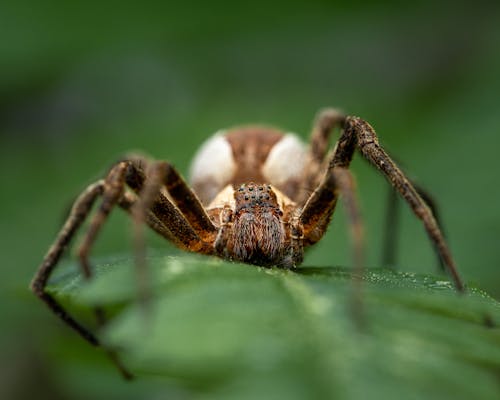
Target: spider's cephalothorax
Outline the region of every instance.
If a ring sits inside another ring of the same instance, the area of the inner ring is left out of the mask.
[[[288,261],[291,267],[289,256],[289,236],[285,228],[282,207],[278,204],[277,197],[270,185],[249,183],[241,185],[234,193],[235,201],[235,208],[232,213],[232,221],[223,253],[225,257],[232,259],[263,266],[282,265]]]
[[[112,209],[118,206],[133,216],[137,224],[143,223],[183,250],[264,266],[293,267],[301,263],[304,250],[322,238],[334,212],[339,194],[343,197],[352,234],[354,262],[360,268],[363,232],[349,167],[356,150],[388,179],[395,192],[399,193],[422,222],[444,265],[451,275],[458,290],[464,289],[450,252],[432,211],[412,184],[379,144],[377,135],[368,123],[357,117],[345,116],[332,108],[319,113],[313,127],[309,146],[305,146],[296,136],[273,129],[253,126],[234,129],[217,133],[202,146],[193,161],[191,172],[191,189],[169,162],[151,160],[138,156],[130,156],[116,163],[104,178],[88,186],[77,199],[67,220],[45,257],[32,282],[31,288],[56,314],[94,345],[98,343],[96,337],[71,317],[45,289],[49,277],[71,239],[90,214],[95,201],[100,197],[100,205],[90,219],[90,224],[78,251],[82,273],[89,279],[92,274],[88,257],[94,241]],[[335,126],[341,129],[340,137],[330,152],[330,136]],[[99,321],[102,321],[102,313],[98,311]]]

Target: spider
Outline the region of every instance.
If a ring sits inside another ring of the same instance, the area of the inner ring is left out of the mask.
[[[349,170],[350,163],[356,150],[385,176],[393,187],[406,201],[417,218],[421,220],[445,267],[450,274],[458,291],[463,291],[464,287],[442,233],[432,211],[416,189],[380,145],[374,129],[361,118],[345,115],[334,109],[325,109],[319,113],[314,122],[309,147],[305,146],[296,136],[266,127],[248,126],[218,132],[202,145],[191,164],[191,188],[171,164],[134,155],[123,159],[112,166],[104,178],[88,186],[76,200],[66,221],[35,275],[30,288],[65,322],[92,344],[98,345],[97,338],[72,317],[45,289],[48,280],[69,242],[89,215],[95,200],[101,196],[101,202],[91,218],[89,227],[78,250],[78,255],[83,274],[88,279],[92,274],[88,254],[100,230],[113,208],[118,206],[183,250],[266,267],[292,268],[302,263],[304,250],[319,241],[325,233],[334,212],[339,195],[343,196],[352,230],[355,263],[359,267],[363,232],[355,197],[353,179]],[[340,138],[329,152],[329,141],[332,131],[339,126],[341,130]],[[102,310],[97,310],[98,320],[103,321]]]

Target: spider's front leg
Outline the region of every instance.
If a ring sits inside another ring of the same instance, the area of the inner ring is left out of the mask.
[[[331,216],[336,200],[335,191],[337,187],[334,180],[335,171],[339,169],[347,169],[357,148],[368,161],[383,173],[394,188],[409,205],[415,215],[422,221],[427,232],[446,268],[450,274],[458,291],[463,292],[465,288],[440,228],[431,210],[411,183],[379,144],[377,135],[371,126],[365,121],[357,117],[346,117],[343,123],[343,132],[330,159],[327,171],[322,181],[304,207],[301,217],[309,227],[308,231],[311,242],[316,242],[318,233],[323,233],[325,225],[322,221],[326,218],[320,218],[315,211],[319,205],[327,205],[328,212],[323,212],[327,219]]]
[[[408,204],[416,216],[421,220],[445,267],[448,271],[452,278],[458,291],[464,292],[465,287],[459,274],[452,256],[441,230],[430,208],[412,184],[387,154],[379,144],[377,136],[373,128],[365,121],[357,117],[347,117],[345,122],[343,134],[339,142],[342,141],[349,147],[348,143],[354,143],[364,157],[384,174],[394,188],[404,199]],[[337,163],[341,164],[353,156],[346,154],[343,155],[339,153],[332,161],[331,166]]]
[[[134,217],[134,230],[136,263],[140,300],[147,309],[151,292],[148,284],[146,258],[146,250],[143,227],[144,222],[161,235],[183,250],[205,254],[214,254],[214,244],[218,229],[212,222],[197,197],[180,175],[169,162],[161,161],[152,162],[147,165],[143,159],[135,159],[130,163],[127,179],[128,186],[139,196],[137,201],[133,201],[128,195],[123,198],[120,205]]]
[[[98,345],[99,343],[96,337],[73,318],[66,311],[45,289],[48,281],[54,269],[71,240],[88,215],[95,201],[104,191],[104,181],[100,180],[90,186],[77,198],[65,223],[61,229],[55,241],[49,249],[35,275],[30,286],[32,291],[60,318],[80,334],[85,340],[94,345]]]
[[[78,322],[45,290],[48,280],[64,251],[77,231],[88,216],[97,197],[102,196],[102,202],[92,220],[88,231],[79,249],[80,264],[85,278],[89,279],[92,274],[88,259],[88,253],[102,225],[112,209],[116,204],[124,191],[124,179],[126,167],[126,163],[120,162],[112,168],[105,180],[101,180],[89,186],[76,200],[68,217],[54,243],[50,248],[31,283],[31,288],[35,294],[47,304],[51,310],[67,324],[77,331],[85,340],[94,345],[99,345],[98,339],[87,329]],[[114,351],[105,349],[108,355],[126,379],[131,379],[132,375],[123,366]],[[97,306],[95,312],[99,325],[104,323],[104,312]]]
[[[164,226],[166,237],[179,247],[185,250],[205,254],[213,254],[218,229],[211,220],[198,198],[180,175],[170,163],[163,161],[158,161],[150,164],[145,170],[145,176],[140,183],[127,178],[127,182],[135,192],[139,194],[139,199],[132,209],[138,223],[144,221],[149,212]],[[136,169],[133,163],[130,168]]]
[[[119,162],[112,167],[105,178],[91,185],[77,198],[67,219],[32,280],[31,289],[64,322],[78,332],[85,340],[94,345],[100,345],[97,337],[72,317],[46,290],[47,283],[60,258],[83,223],[88,217],[97,198],[101,196],[102,200],[91,219],[89,227],[78,250],[78,255],[83,274],[86,279],[91,278],[92,274],[89,257],[93,244],[113,208],[117,205],[137,218],[137,214],[152,229],[182,249],[212,254],[217,229],[211,222],[196,197],[178,174],[167,162],[151,162],[143,158],[134,156]],[[124,369],[114,352],[107,350],[108,354],[126,378],[131,378],[130,373]],[[95,311],[99,325],[105,322],[103,310],[97,307]],[[168,191],[168,195],[161,191],[162,187]]]
[[[88,216],[96,199],[101,195],[103,199],[99,208],[93,218],[88,231],[78,251],[82,271],[87,280],[92,274],[88,259],[88,254],[91,247],[101,226],[123,191],[126,163],[120,163],[113,167],[105,180],[101,180],[87,187],[76,200],[66,221],[53,244],[44,258],[31,283],[31,290],[48,305],[62,320],[73,328],[92,344],[98,345],[97,338],[72,318],[55,300],[52,296],[45,291],[47,283],[53,271],[71,240]]]

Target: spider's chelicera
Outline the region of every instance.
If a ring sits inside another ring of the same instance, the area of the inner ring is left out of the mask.
[[[356,150],[384,174],[393,187],[404,199],[423,224],[443,263],[451,275],[458,290],[464,289],[449,250],[433,213],[412,184],[382,148],[372,127],[362,119],[343,115],[332,108],[319,113],[312,130],[310,146],[305,146],[296,136],[266,127],[250,126],[218,132],[204,143],[194,158],[191,169],[191,188],[168,162],[150,160],[135,155],[121,160],[112,167],[104,178],[88,186],[77,199],[67,220],[32,281],[32,290],[61,318],[91,343],[98,344],[96,337],[73,319],[45,289],[48,279],[72,237],[90,213],[95,200],[100,197],[100,204],[91,218],[89,227],[79,248],[78,254],[84,275],[90,278],[89,252],[98,233],[110,212],[117,205],[180,248],[189,251],[262,266],[292,268],[302,262],[304,250],[322,238],[332,217],[339,195],[343,196],[352,230],[355,253],[361,253],[362,229],[355,198],[353,180],[348,168]],[[334,127],[341,127],[340,137],[333,149],[329,152],[329,140]]]

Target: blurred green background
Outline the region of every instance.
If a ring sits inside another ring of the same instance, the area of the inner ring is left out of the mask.
[[[29,281],[60,226],[70,201],[123,153],[139,149],[155,157],[170,160],[186,175],[192,154],[207,136],[223,127],[253,122],[275,125],[307,137],[317,109],[331,105],[367,119],[376,128],[382,144],[403,163],[404,169],[437,198],[451,247],[463,277],[500,299],[500,210],[500,186],[497,162],[500,139],[500,8],[495,1],[455,2],[288,1],[283,3],[254,1],[244,4],[221,1],[206,3],[184,2],[4,1],[0,6],[0,164],[2,191],[0,213],[1,273],[0,388],[14,398],[24,398],[36,387],[39,398],[83,398],[80,390],[100,376],[102,398],[125,398],[121,382],[112,369],[91,370],[80,367],[82,357],[92,360],[89,348],[58,322],[27,290]],[[367,231],[368,266],[379,266],[387,186],[384,179],[357,158],[354,163]],[[431,247],[420,223],[404,208],[398,262],[404,271],[433,273],[435,263]],[[307,254],[305,265],[350,265],[348,234],[340,211],[324,240]],[[94,254],[128,254],[130,250],[130,222],[119,211],[112,216]],[[167,253],[176,251],[157,238],[151,237],[151,247]],[[140,393],[140,382],[125,394]],[[65,367],[73,362],[77,372],[69,374]]]

